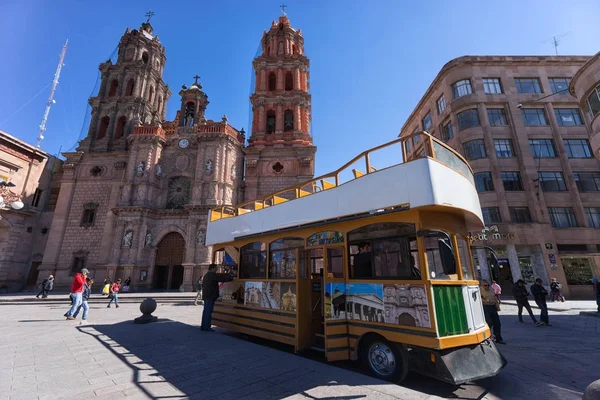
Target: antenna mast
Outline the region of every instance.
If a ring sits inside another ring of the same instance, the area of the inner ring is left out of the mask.
[[[46,126],[51,107],[54,102],[54,96],[58,84],[61,71],[64,64],[64,60],[67,48],[68,38],[63,47],[60,57],[56,72],[55,71],[54,79],[52,83],[52,87],[48,101],[45,110],[42,121],[40,125],[40,129],[37,141],[37,147],[40,148],[41,142],[44,138],[44,133],[46,129]]]
[[[555,49],[555,53],[558,57],[558,47],[561,41],[560,39],[563,37],[567,36],[571,31],[558,35],[556,35],[551,38],[543,42],[546,43],[551,43]]]

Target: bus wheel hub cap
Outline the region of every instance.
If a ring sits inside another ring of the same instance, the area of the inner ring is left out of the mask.
[[[374,343],[369,349],[369,358],[372,369],[379,374],[384,375],[390,375],[394,370],[395,366],[395,362],[394,355],[391,349],[386,345],[382,343]]]

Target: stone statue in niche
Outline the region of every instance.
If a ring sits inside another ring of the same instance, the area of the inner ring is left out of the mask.
[[[133,237],[133,231],[131,230],[127,230],[129,231],[126,231],[123,237],[123,248],[130,248],[132,247]]]
[[[205,165],[205,169],[206,173],[211,174],[213,171],[213,163],[210,159],[206,161]]]
[[[162,177],[163,175],[163,169],[160,163],[156,165],[155,175],[158,177]]]
[[[236,174],[236,166],[234,165],[232,165],[231,170],[231,180],[235,180],[237,175]]]
[[[152,235],[151,231],[147,231],[145,238],[145,241],[144,246],[147,247],[151,247],[152,241]]]
[[[204,246],[205,244],[206,238],[206,234],[203,230],[199,230],[197,236],[197,245],[201,245]]]
[[[136,168],[136,174],[139,175],[143,175],[143,174],[145,170],[145,163],[142,161],[140,161]]]
[[[284,43],[283,41],[279,41],[278,50],[278,55],[280,55],[284,54]]]

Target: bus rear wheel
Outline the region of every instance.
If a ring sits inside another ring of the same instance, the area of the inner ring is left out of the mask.
[[[381,337],[374,336],[365,338],[361,348],[361,361],[364,369],[371,375],[377,378],[397,383],[402,382],[406,377],[408,373],[408,353],[404,348],[388,341]]]

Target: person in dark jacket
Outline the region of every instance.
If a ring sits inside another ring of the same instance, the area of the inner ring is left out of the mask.
[[[202,331],[214,331],[211,327],[212,314],[215,302],[219,297],[219,282],[225,282],[233,280],[231,276],[224,278],[220,277],[216,274],[217,264],[210,264],[207,272],[204,276],[202,282],[202,296],[204,303],[201,328]]]
[[[48,297],[49,292],[53,289],[54,277],[51,273],[48,278],[43,281],[41,285],[41,290],[36,296],[37,299],[41,294],[43,299]]]
[[[599,278],[594,277],[592,280],[593,284],[594,293],[596,297],[597,308],[597,312],[600,313],[600,283],[598,279]]]
[[[541,310],[541,314],[540,318],[543,324],[547,326],[552,326],[549,322],[548,312],[546,300],[546,297],[548,294],[547,290],[544,287],[540,278],[536,278],[535,283],[531,286],[530,290],[534,297],[536,303]]]
[[[354,278],[369,278],[373,276],[371,259],[371,255],[370,244],[366,242],[361,242],[358,247],[359,253],[354,256]]]
[[[73,315],[76,320],[79,311],[83,308],[82,322],[81,320],[80,325],[85,325],[87,322],[87,317],[89,309],[88,301],[91,294],[91,288],[95,280],[86,277],[86,285],[84,286],[84,290],[82,294],[82,303]]]
[[[529,294],[525,285],[525,283],[521,278],[514,284],[513,291],[513,295],[516,301],[518,308],[518,318],[520,323],[524,325],[523,316],[522,318],[523,307],[527,310],[531,318],[536,326],[544,325],[542,323],[537,321],[534,315],[530,305],[528,301],[528,296]]]

